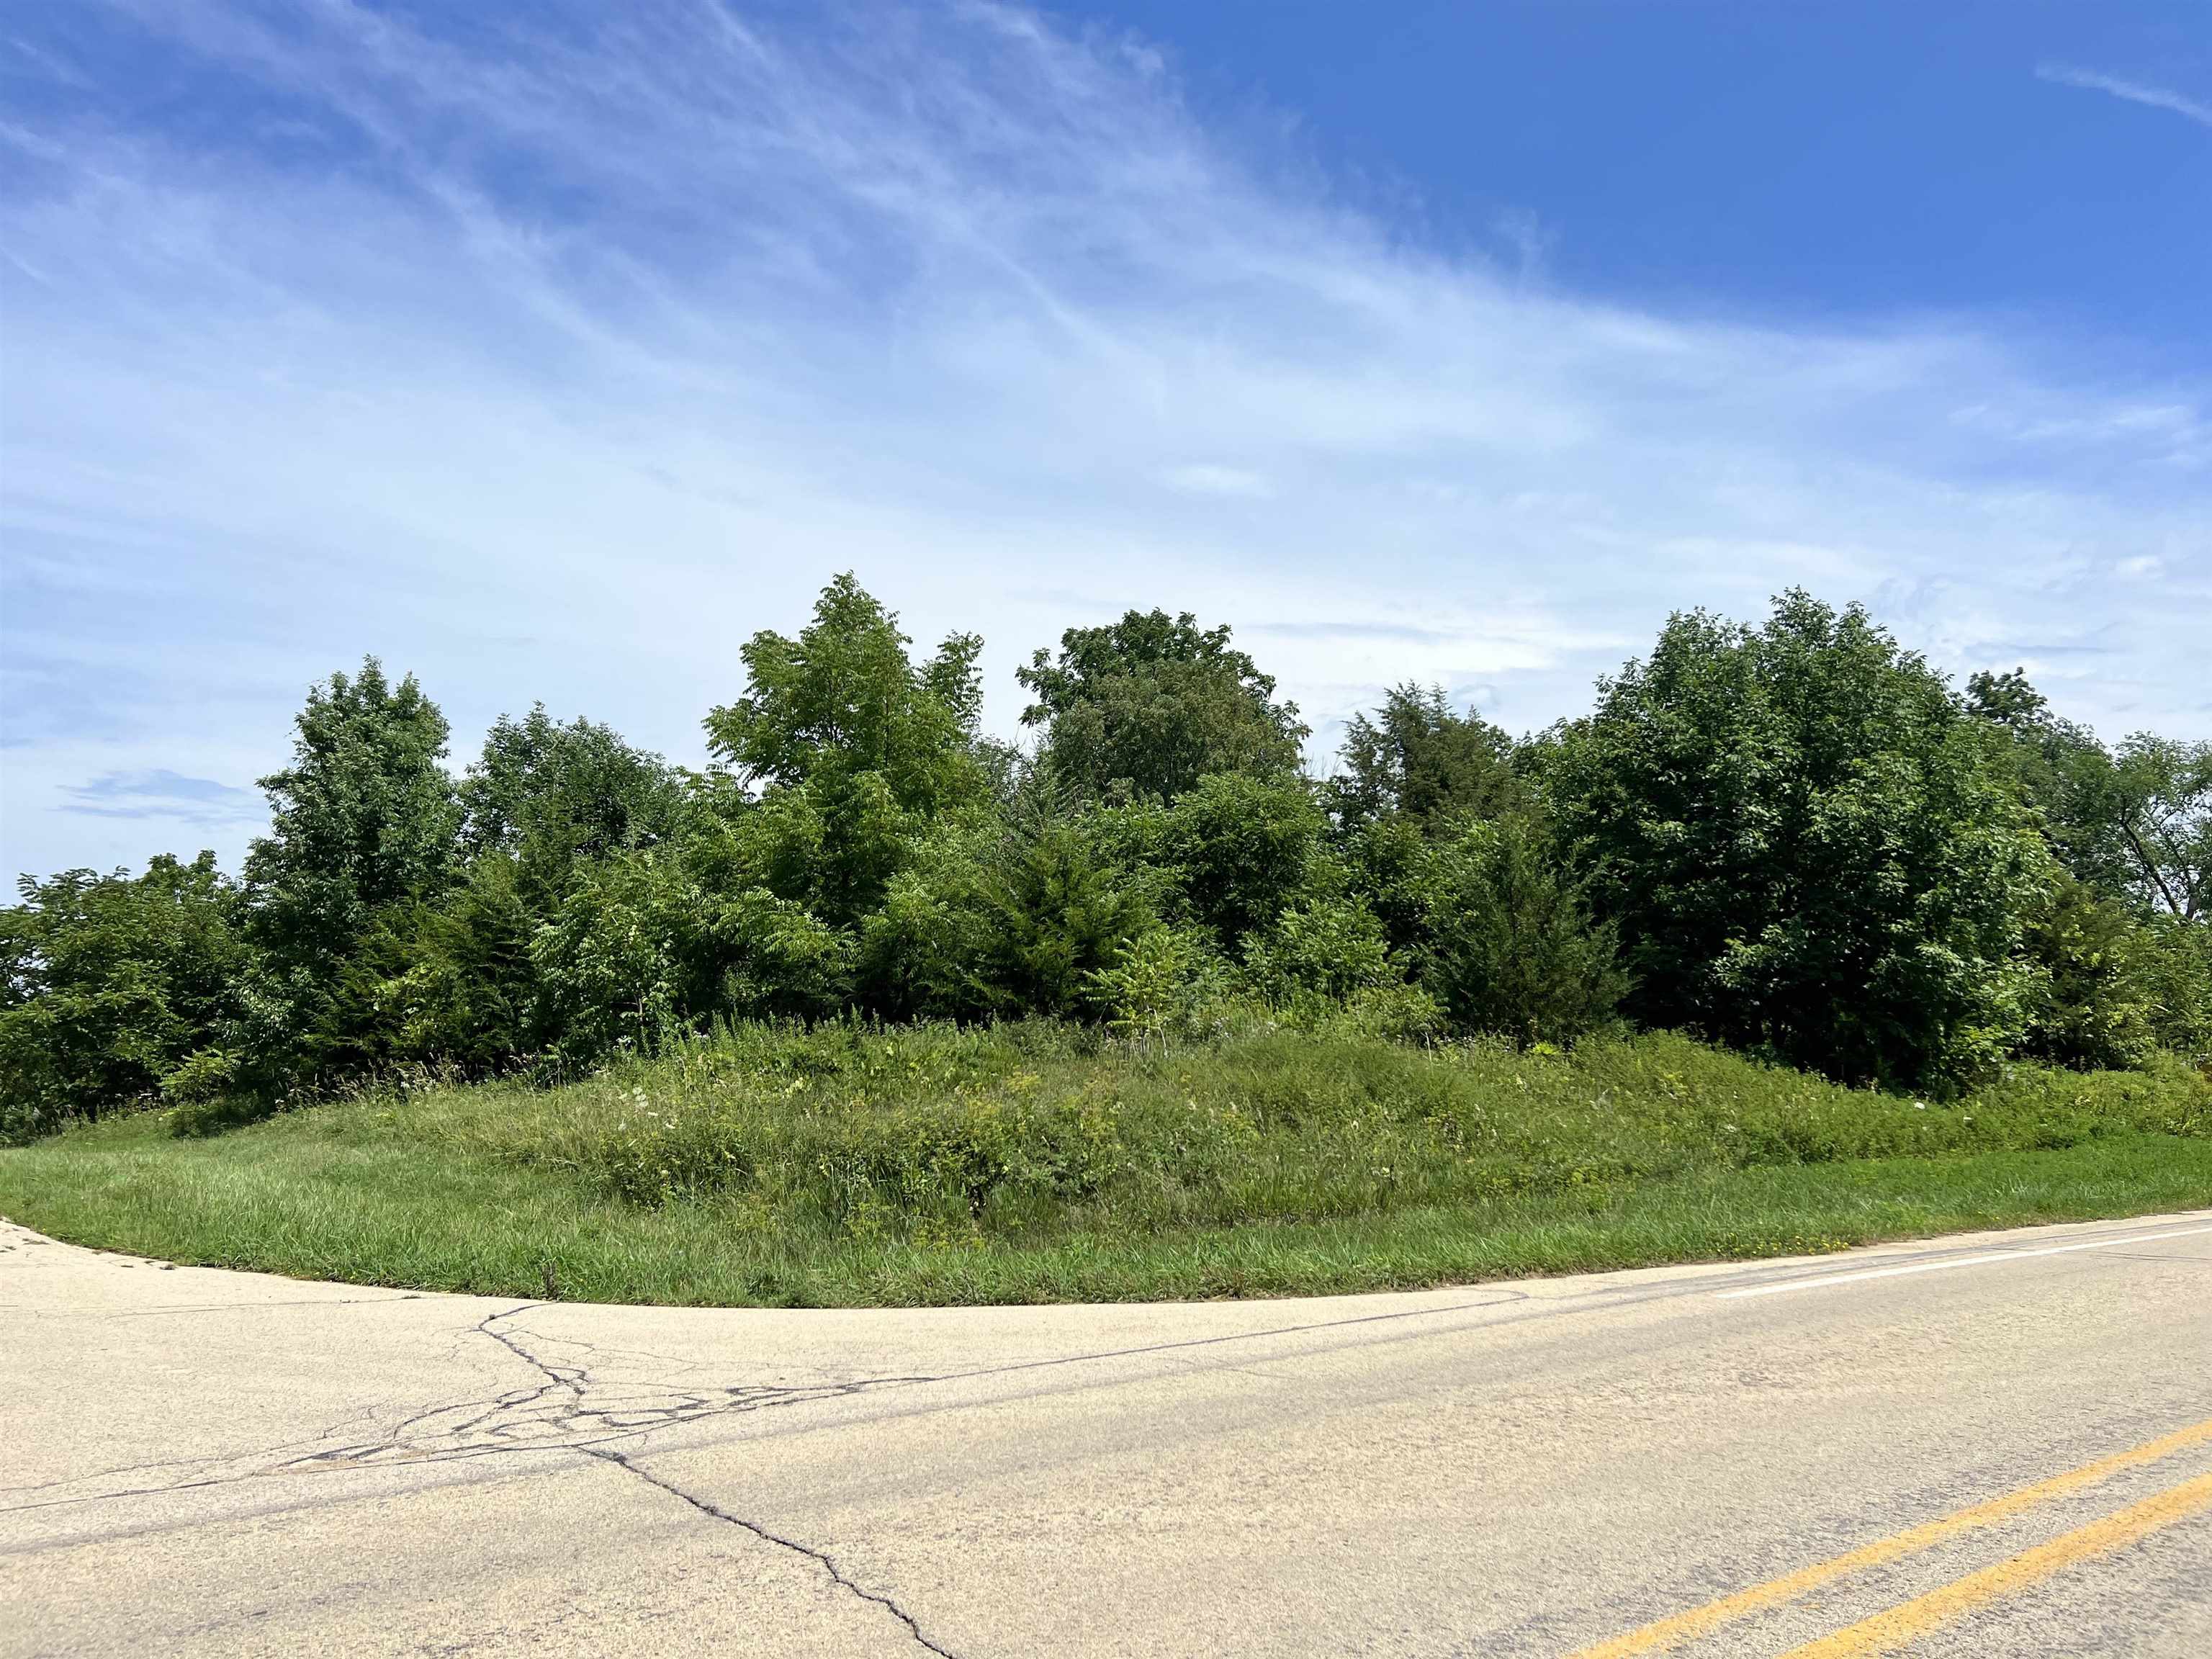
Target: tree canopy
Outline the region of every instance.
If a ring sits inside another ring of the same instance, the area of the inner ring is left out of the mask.
[[[1203,630],[1188,611],[1176,617],[1157,611],[1128,612],[1113,624],[1065,631],[1057,653],[1040,648],[1017,677],[1034,698],[1022,715],[1024,725],[1043,729],[1040,763],[1071,787],[1090,797],[1147,796],[1172,800],[1212,773],[1286,774],[1297,770],[1302,741],[1309,733],[1294,703],[1274,700],[1275,681],[1233,645],[1226,625]]]
[[[1692,611],[1672,617],[1651,654],[1601,684],[1596,712],[1554,732],[1543,774],[1563,830],[1589,873],[1598,915],[1619,927],[1633,988],[1626,1006],[1646,1024],[1689,1028],[1847,1079],[1912,1085],[1968,1076],[1999,1055],[2021,1031],[2027,977],[2020,961],[2025,915],[2051,880],[2051,861],[2023,809],[1996,742],[1935,673],[1855,606],[1839,612],[1793,590],[1757,628]]]
[[[740,650],[746,683],[704,722],[714,766],[680,771],[591,720],[501,716],[459,782],[447,772],[447,722],[410,675],[393,683],[374,657],[309,689],[286,765],[264,780],[271,817],[233,884],[212,859],[29,879],[0,919],[0,1137],[40,1133],[73,1115],[160,1100],[188,1123],[423,1071],[562,1076],[735,1019],[1060,1019],[1145,1042],[1176,1041],[1247,1020],[1519,1045],[1563,1044],[1624,1023],[1675,1027],[1853,1083],[1948,1091],[2018,1058],[2086,1069],[2147,1065],[2161,1048],[2212,1062],[2212,745],[2138,732],[2113,747],[2057,714],[2022,672],[1978,674],[1956,690],[1866,615],[1790,592],[1755,625],[1692,611],[1672,617],[1649,653],[1601,683],[1591,713],[1517,742],[1432,688],[1402,683],[1346,723],[1337,775],[1316,783],[1299,766],[1306,726],[1227,630],[1156,610],[1067,632],[1018,670],[1033,755],[982,733],[978,639],[955,632],[927,657],[849,573],[828,584],[797,635],[756,631]]]
[[[1330,785],[1333,806],[1341,822],[1354,828],[1390,813],[1403,813],[1431,835],[1443,836],[1467,819],[1494,817],[1514,801],[1519,793],[1511,763],[1513,743],[1504,732],[1470,712],[1463,715],[1450,708],[1442,688],[1406,683],[1392,688],[1374,714],[1357,713],[1348,723],[1340,751],[1340,772]]]

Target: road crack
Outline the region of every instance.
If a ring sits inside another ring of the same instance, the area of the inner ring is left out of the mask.
[[[950,1659],[957,1657],[924,1634],[915,1617],[890,1596],[865,1588],[849,1578],[830,1554],[777,1533],[762,1524],[730,1512],[653,1473],[624,1453],[603,1445],[583,1444],[573,1448],[586,1455],[616,1467],[720,1522],[735,1527],[760,1540],[816,1562],[834,1584],[854,1596],[884,1608],[903,1626],[915,1642],[928,1652]],[[477,1332],[501,1344],[547,1379],[547,1392],[556,1389],[568,1391],[580,1402],[587,1374],[582,1368],[565,1369],[545,1362],[508,1334],[493,1328],[497,1322],[517,1316],[540,1304],[528,1304],[488,1316],[475,1328]]]
[[[804,1557],[818,1565],[834,1584],[857,1598],[881,1607],[900,1622],[920,1647],[945,1659],[957,1659],[951,1650],[936,1643],[922,1632],[915,1617],[889,1595],[866,1589],[848,1577],[830,1553],[779,1534],[757,1522],[732,1513],[678,1486],[648,1470],[625,1454],[604,1447],[578,1447],[586,1455],[614,1465],[718,1522],[736,1527],[759,1540]]]

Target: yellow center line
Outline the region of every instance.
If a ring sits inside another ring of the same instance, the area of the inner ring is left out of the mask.
[[[2212,1473],[2197,1477],[2062,1536],[1790,1651],[1783,1659],[1867,1659],[1899,1649],[1939,1626],[2004,1595],[2028,1588],[2067,1567],[2126,1546],[2156,1530],[2212,1507]]]
[[[1577,1651],[1565,1659],[1629,1659],[1688,1641],[1723,1625],[1796,1598],[1840,1577],[1924,1550],[1967,1531],[2000,1522],[2039,1504],[2100,1483],[2113,1475],[2212,1442],[2212,1419],[2209,1419],[2055,1476],[1869,1543],[1849,1552]]]

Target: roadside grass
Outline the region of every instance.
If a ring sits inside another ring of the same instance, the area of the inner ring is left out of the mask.
[[[0,1214],[71,1242],[172,1260],[364,1283],[541,1298],[665,1304],[829,1305],[1139,1299],[1352,1291],[1695,1260],[1814,1252],[1901,1236],[2212,1206],[2212,1082],[2172,1061],[2144,1073],[2076,1074],[2019,1066],[2002,1083],[1950,1103],[1850,1090],[1664,1034],[1585,1042],[1565,1055],[1480,1046],[1422,1049],[1352,1033],[1258,1028],[1187,1046],[1142,1049],[1057,1025],[989,1030],[744,1027],[554,1090],[510,1083],[384,1090],[238,1127],[169,1111],[115,1118],[0,1154]]]

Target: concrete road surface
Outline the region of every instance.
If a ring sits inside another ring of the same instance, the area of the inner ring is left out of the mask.
[[[680,1310],[489,1301],[293,1282],[97,1255],[0,1228],[0,1655],[1251,1655],[2212,1656],[2212,1213],[1969,1237],[1793,1261],[1642,1272],[1322,1301],[867,1312]]]

